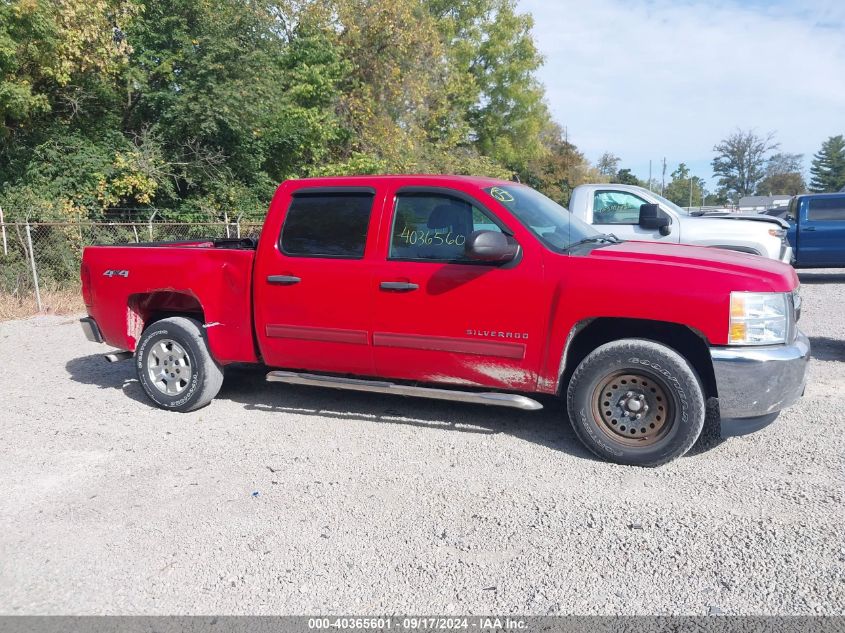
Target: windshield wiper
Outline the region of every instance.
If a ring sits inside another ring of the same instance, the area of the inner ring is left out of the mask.
[[[612,244],[623,242],[618,237],[613,234],[607,234],[604,233],[581,239],[567,246],[564,250],[568,251],[580,245],[592,243],[599,243],[604,242]]]

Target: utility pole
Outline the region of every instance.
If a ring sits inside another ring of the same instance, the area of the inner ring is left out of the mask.
[[[692,208],[692,200],[693,182],[693,178],[691,174],[690,179],[689,200],[689,204],[688,208]]]
[[[652,188],[652,161],[650,158],[649,163],[649,170],[648,183],[648,187],[651,192]]]
[[[663,160],[662,171],[661,195],[662,197],[665,193],[665,186],[666,164],[666,159],[664,156]]]

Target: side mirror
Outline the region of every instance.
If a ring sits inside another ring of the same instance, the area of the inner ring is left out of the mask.
[[[516,257],[519,247],[515,240],[498,231],[480,230],[472,233],[467,239],[465,245],[465,253],[467,258],[478,261],[494,263],[502,263],[510,261]]]
[[[658,230],[661,235],[665,236],[671,234],[671,220],[665,213],[661,212],[657,204],[643,204],[640,208],[638,225],[642,228],[649,230]]]

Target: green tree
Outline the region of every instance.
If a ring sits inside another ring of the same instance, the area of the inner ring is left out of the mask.
[[[331,99],[332,74],[340,75],[339,64],[326,42],[312,42],[308,33],[292,47],[275,34],[275,18],[266,5],[233,0],[175,0],[167,4],[153,3],[126,33],[135,47],[126,81],[128,89],[122,115],[124,133],[136,135],[148,128],[162,144],[162,155],[173,186],[156,200],[169,206],[193,197],[198,201],[197,207],[212,211],[230,203],[233,190],[247,206],[257,207],[270,196],[276,179],[290,175],[311,157],[308,150],[327,140],[320,126],[326,123],[323,103],[309,103],[308,86],[324,89]],[[312,48],[321,47],[321,54],[307,61],[313,62],[311,74],[303,77],[290,72],[291,58],[307,58]],[[304,80],[307,85],[292,87],[292,79]]]
[[[621,159],[610,152],[604,152],[596,164],[596,168],[601,175],[607,178],[612,178],[617,172]]]
[[[516,175],[564,203],[575,185],[602,178],[552,120],[535,74],[542,61],[531,34],[532,18],[518,10],[515,0],[178,0],[147,4],[140,0],[0,0],[0,200],[6,209],[22,209],[32,217],[91,215],[97,217],[156,206],[166,213],[220,216],[225,211],[263,211],[278,181],[294,176],[386,172],[472,173],[505,177]]]
[[[335,38],[335,44],[347,67],[337,107],[350,134],[335,145],[334,161],[317,167],[314,173],[409,172],[473,173],[503,176],[510,174],[495,156],[484,155],[471,133],[469,118],[479,93],[469,70],[459,70],[444,33],[451,31],[440,21],[447,21],[422,0],[387,0],[377,3],[360,0],[335,0],[325,12],[325,4],[312,4],[311,15],[319,14],[324,33]]]
[[[551,118],[543,100],[544,92],[535,75],[543,61],[531,34],[533,20],[530,15],[518,12],[515,0],[428,0],[429,11],[435,16],[455,80],[462,93],[453,99],[457,105],[466,109],[469,137],[478,151],[516,172],[524,172],[528,162],[541,156],[546,150],[539,139]]]
[[[710,192],[705,192],[705,194],[702,206],[717,206],[719,207],[728,205],[729,201],[725,192],[724,191]]]
[[[567,140],[560,126],[550,121],[544,129],[540,139],[545,150],[542,155],[531,160],[524,176],[524,182],[560,203],[566,205],[573,189],[578,185],[599,180],[600,176],[597,171],[577,148]]]
[[[719,184],[729,197],[736,199],[740,197],[750,195],[763,177],[767,154],[778,147],[778,143],[774,142],[774,134],[770,133],[763,137],[759,136],[752,130],[745,131],[738,129],[713,147],[717,154],[712,163],[714,175],[719,177]]]
[[[810,189],[814,192],[837,192],[845,186],[845,135],[831,136],[823,143],[819,152],[814,155],[810,171],[811,175]]]
[[[704,198],[704,188],[705,184],[703,179],[691,175],[690,171],[684,163],[680,163],[676,169],[671,175],[671,180],[667,185],[665,189],[664,196],[676,204],[684,207],[702,205]]]
[[[131,50],[120,27],[125,26],[140,9],[134,3],[117,0],[27,0],[0,2],[0,134],[6,136],[34,116],[46,114],[61,102],[72,111],[80,102],[74,99],[81,86],[77,82],[87,74],[109,79],[121,71]]]
[[[803,163],[803,154],[778,153],[771,156],[766,163],[765,174],[762,180],[757,184],[755,194],[764,196],[779,195],[796,195],[806,191],[806,184],[802,175]]]
[[[612,177],[611,182],[621,184],[644,186],[644,183],[637,178],[628,168],[618,169],[616,174]]]
[[[98,173],[106,169],[118,152],[130,149],[131,142],[120,133],[120,119],[114,112],[121,95],[116,81],[126,69],[131,48],[124,33],[141,8],[129,1],[31,0],[0,3],[0,193],[13,218],[20,206],[21,213],[36,219],[46,214],[62,214],[75,218],[89,205],[97,205]]]

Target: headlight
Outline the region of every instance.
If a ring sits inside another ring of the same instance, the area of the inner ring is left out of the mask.
[[[771,228],[768,231],[769,235],[774,236],[772,237],[782,238],[786,236],[787,232],[784,228],[777,229]]]
[[[729,345],[765,345],[786,343],[789,328],[789,304],[786,293],[767,293],[731,292],[730,304]]]

